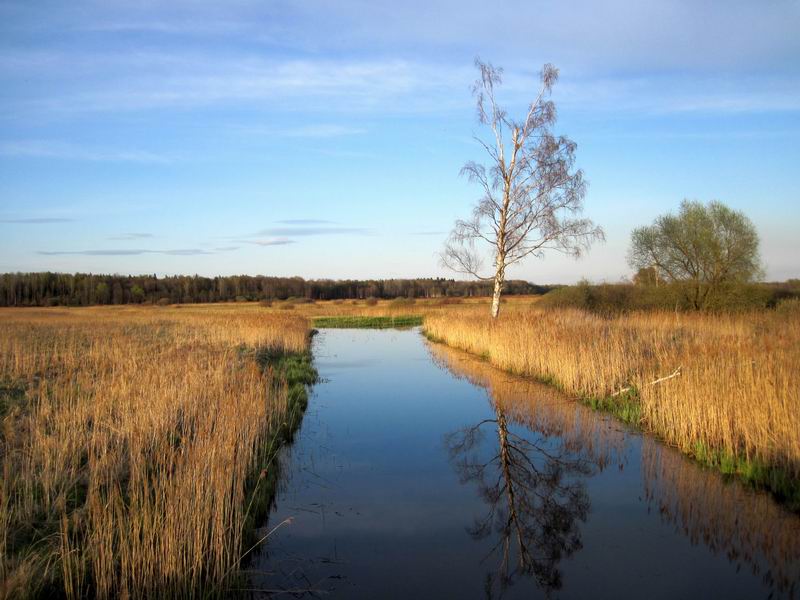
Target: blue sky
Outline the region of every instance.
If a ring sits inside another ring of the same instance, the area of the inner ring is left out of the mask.
[[[479,131],[470,90],[476,55],[506,68],[502,97],[513,113],[533,97],[542,63],[553,62],[562,73],[553,95],[560,113],[556,130],[578,142],[577,159],[590,184],[585,213],[605,228],[607,240],[578,262],[556,255],[530,260],[509,275],[542,283],[618,279],[631,273],[624,260],[631,229],[677,207],[682,199],[719,200],[745,212],[759,228],[768,279],[800,277],[800,34],[800,4],[796,1],[581,1],[433,2],[147,1],[47,2],[0,2],[0,272],[42,270],[135,273],[261,274],[343,278],[436,276],[445,274],[436,257],[455,218],[466,216],[479,192],[458,174],[465,161],[484,159],[471,135]]]

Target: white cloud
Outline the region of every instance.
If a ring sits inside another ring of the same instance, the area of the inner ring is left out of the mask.
[[[162,155],[144,151],[111,150],[92,148],[56,140],[11,140],[9,141],[0,141],[0,155],[8,157],[37,158],[90,161],[134,162],[141,163],[169,163],[171,159]]]

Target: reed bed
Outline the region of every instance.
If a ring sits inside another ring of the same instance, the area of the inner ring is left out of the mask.
[[[588,407],[576,402],[557,389],[534,380],[509,374],[465,352],[440,344],[430,344],[428,348],[435,363],[449,371],[455,377],[462,378],[488,391],[494,409],[505,414],[511,423],[521,425],[545,438],[558,441],[559,450],[583,457],[601,470],[624,459],[626,434],[611,416],[600,417]]]
[[[0,597],[66,596],[191,598],[225,593],[235,585],[252,515],[251,506],[292,406],[285,379],[256,365],[255,350],[264,347],[277,354],[307,352],[307,319],[225,307],[185,308],[8,309],[0,311],[0,399],[2,411],[0,505]]]
[[[796,509],[800,508],[800,377],[800,311],[766,311],[735,315],[680,314],[659,312],[636,313],[608,318],[577,310],[543,310],[530,305],[527,309],[507,312],[495,322],[486,314],[458,310],[426,316],[425,331],[432,338],[483,357],[501,369],[558,385],[562,390],[637,424],[698,459],[767,487]],[[680,369],[680,375],[652,384],[656,381]]]
[[[792,598],[796,596],[800,579],[800,519],[774,502],[769,497],[723,479],[649,436],[644,436],[641,449],[641,470],[644,482],[644,497],[663,519],[684,533],[693,545],[702,544],[715,553],[726,553],[730,559],[773,582],[780,595]],[[442,365],[455,375],[487,389],[495,407],[508,415],[509,421],[520,424],[541,435],[558,439],[566,451],[586,457],[601,469],[626,462],[628,433],[613,423],[613,417],[591,411],[588,407],[573,401],[553,387],[507,373],[469,354],[441,344],[431,344],[429,348],[436,363]]]

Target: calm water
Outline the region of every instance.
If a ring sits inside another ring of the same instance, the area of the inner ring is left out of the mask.
[[[425,341],[417,331],[323,330],[314,340],[315,361],[323,381],[316,386],[296,440],[283,457],[284,480],[266,530],[291,517],[292,522],[274,531],[255,565],[254,588],[336,598],[588,598],[745,598],[792,597],[800,595],[800,519],[781,510],[766,495],[753,493],[695,465],[673,451],[567,399],[546,387],[504,374],[468,356]]]

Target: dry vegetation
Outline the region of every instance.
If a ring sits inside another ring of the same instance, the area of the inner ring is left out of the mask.
[[[532,307],[522,310],[508,311],[494,323],[487,314],[458,310],[426,317],[425,330],[432,338],[483,357],[504,370],[553,383],[569,393],[611,411],[629,422],[634,422],[691,455],[772,489],[796,508],[800,507],[800,372],[800,310],[764,311],[730,316],[652,312],[605,318],[577,310],[544,310]],[[679,369],[681,374],[655,385],[650,383]],[[614,396],[617,391],[630,387],[628,392]]]
[[[13,597],[52,595],[75,597],[89,593],[101,597],[194,597],[223,591],[235,581],[258,494],[263,494],[264,467],[284,431],[292,404],[285,378],[257,366],[254,349],[268,348],[273,356],[307,351],[307,321],[303,317],[223,306],[164,308],[10,309],[0,310],[0,395],[3,423],[1,442],[3,472],[0,497],[0,596]]]
[[[645,435],[642,439],[642,468],[646,498],[664,519],[683,531],[693,544],[703,544],[716,553],[725,552],[733,560],[755,572],[771,579],[787,597],[794,598],[800,581],[800,565],[790,558],[800,556],[800,520],[779,506],[766,495],[751,492],[741,485],[732,485],[673,450]],[[599,418],[586,407],[569,399],[552,387],[505,373],[470,355],[439,344],[432,344],[430,349],[434,359],[454,373],[488,390],[495,405],[508,413],[510,420],[542,435],[557,439],[572,453],[585,456],[602,469],[624,460],[627,435],[610,421],[611,417]]]

